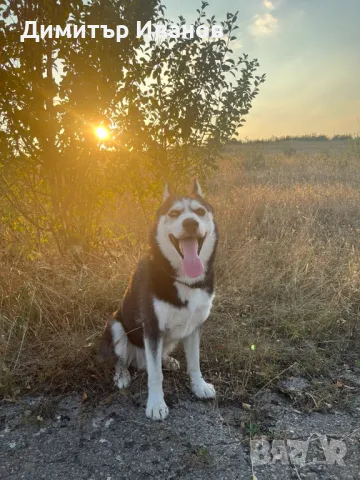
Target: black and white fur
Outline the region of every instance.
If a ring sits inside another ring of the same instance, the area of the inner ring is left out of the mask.
[[[195,180],[192,194],[181,197],[172,195],[166,186],[162,205],[157,212],[155,224],[151,232],[149,253],[138,265],[125,294],[121,308],[108,321],[102,341],[101,348],[103,357],[114,351],[117,358],[115,382],[119,388],[126,388],[131,382],[128,366],[148,370],[148,396],[146,415],[153,420],[164,420],[168,414],[168,408],[164,400],[162,367],[173,370],[178,370],[180,366],[178,361],[169,356],[179,341],[183,341],[192,390],[198,398],[214,398],[216,394],[213,385],[204,380],[201,373],[199,356],[200,338],[200,328],[210,314],[214,295],[214,280],[213,265],[217,243],[217,232],[212,207],[204,200],[199,183]],[[204,274],[194,278],[185,275],[181,269],[182,257],[172,240],[187,234],[188,224],[199,239],[200,252],[198,254],[204,266]]]

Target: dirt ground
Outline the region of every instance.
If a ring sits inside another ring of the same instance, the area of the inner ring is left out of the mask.
[[[0,478],[5,480],[73,479],[100,480],[145,479],[149,478],[166,479],[278,479],[360,479],[360,398],[355,394],[345,409],[339,410],[329,407],[328,412],[298,411],[294,406],[294,397],[306,391],[308,381],[301,378],[293,378],[283,382],[277,391],[265,389],[249,400],[251,404],[197,401],[187,390],[165,394],[170,408],[170,417],[160,424],[145,418],[146,390],[135,394],[117,392],[95,403],[75,395],[56,397],[26,397],[16,402],[2,402],[0,409]],[[346,380],[347,388],[357,388],[357,377]]]

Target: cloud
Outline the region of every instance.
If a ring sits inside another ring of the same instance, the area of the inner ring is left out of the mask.
[[[276,8],[272,1],[270,0],[264,0],[264,4],[265,8],[267,8],[269,10],[274,10]]]
[[[242,49],[244,46],[243,42],[241,40],[237,39],[230,43],[230,48],[234,51]]]
[[[270,35],[276,32],[278,28],[278,19],[274,17],[271,13],[266,13],[262,15],[257,15],[253,18],[253,22],[249,28],[251,33],[255,36],[261,36]]]

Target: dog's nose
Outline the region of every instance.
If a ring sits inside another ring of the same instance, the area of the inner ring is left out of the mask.
[[[190,234],[194,234],[196,233],[199,226],[199,222],[195,219],[191,218],[186,218],[182,223],[184,229],[186,233]]]

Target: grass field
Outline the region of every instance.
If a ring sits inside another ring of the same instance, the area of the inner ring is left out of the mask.
[[[204,374],[214,382],[224,398],[240,398],[250,392],[254,393],[283,375],[319,376],[344,363],[355,364],[360,361],[359,340],[360,279],[360,145],[356,139],[336,149],[277,146],[275,150],[265,145],[239,146],[226,149],[217,170],[207,181],[208,197],[215,207],[221,236],[217,261],[217,296],[213,312],[203,331],[202,357]],[[112,390],[110,370],[95,361],[96,346],[107,315],[117,307],[131,272],[146,246],[148,223],[141,209],[124,203],[114,215],[117,224],[124,225],[132,235],[104,250],[104,254],[88,255],[82,265],[74,263],[71,257],[60,258],[48,247],[30,257],[22,254],[21,246],[6,246],[6,232],[2,233],[2,250],[0,260],[0,323],[1,387],[5,395],[12,397],[24,391],[84,391],[88,394]],[[176,376],[180,383],[187,380],[184,372]]]

